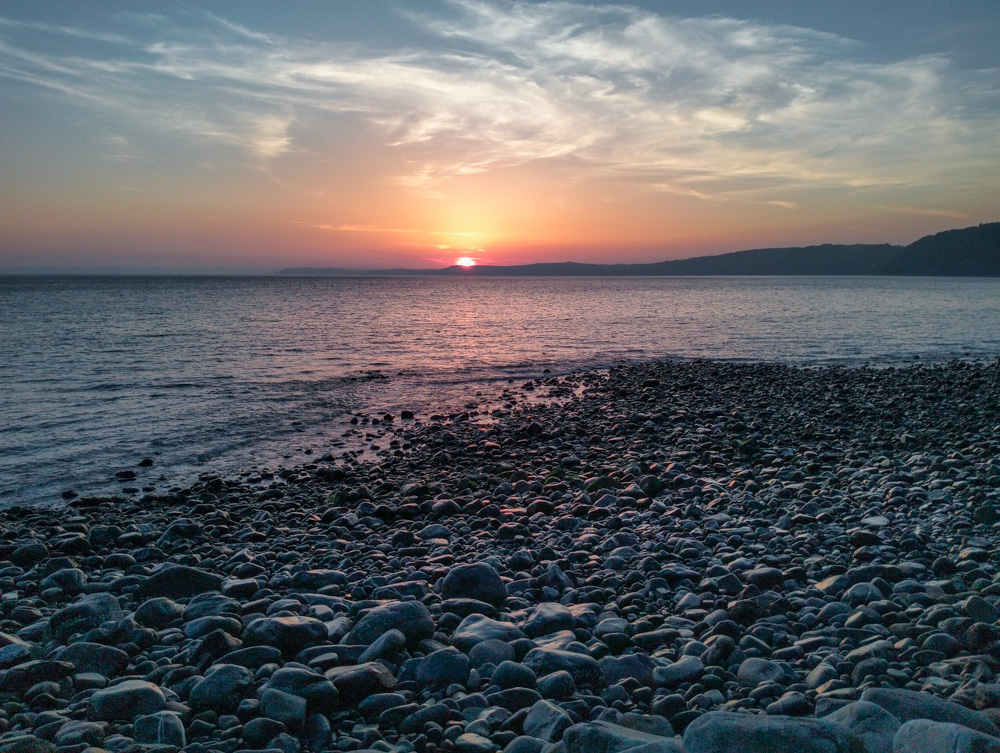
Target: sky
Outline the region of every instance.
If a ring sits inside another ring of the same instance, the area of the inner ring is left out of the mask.
[[[1000,219],[1000,8],[996,0],[794,0],[665,0],[625,3],[448,0],[285,0],[281,3],[0,0],[0,271],[265,271],[287,266],[441,267],[466,257],[481,265],[547,261],[645,262],[756,248],[833,243],[910,243],[923,235]]]

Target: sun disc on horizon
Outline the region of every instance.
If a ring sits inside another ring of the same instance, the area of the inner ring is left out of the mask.
[[[456,265],[463,267],[471,267],[476,265],[476,260],[471,257],[461,257],[456,260]]]

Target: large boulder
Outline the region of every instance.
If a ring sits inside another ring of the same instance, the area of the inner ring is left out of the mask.
[[[863,701],[858,701],[841,707],[823,718],[827,721],[843,725],[861,740],[865,748],[865,753],[891,753],[894,737],[902,724],[897,718],[878,705]]]
[[[798,753],[864,753],[862,741],[843,726],[820,719],[770,715],[754,715],[717,711],[704,714],[689,724],[684,733],[683,742],[687,753],[774,753],[778,751],[794,751]]]
[[[448,573],[442,582],[441,595],[443,599],[467,598],[482,601],[498,608],[502,606],[507,597],[507,589],[496,570],[487,563],[476,563],[455,566]]]
[[[1000,739],[971,729],[966,726],[957,724],[936,722],[924,719],[909,721],[901,726],[893,741],[893,753],[1000,753]]]
[[[958,724],[995,737],[1000,736],[1000,731],[985,715],[927,693],[891,688],[867,688],[861,696],[861,700],[873,703],[883,708],[902,722],[919,719],[924,719],[944,723]]]

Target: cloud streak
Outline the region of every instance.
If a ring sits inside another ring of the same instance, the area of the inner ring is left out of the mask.
[[[872,63],[853,41],[812,30],[719,17],[674,18],[623,6],[586,6],[565,2],[500,4],[461,0],[445,15],[410,14],[409,21],[433,42],[387,54],[361,44],[337,44],[265,34],[205,13],[202,26],[160,20],[157,39],[56,26],[30,25],[0,19],[0,76],[38,87],[134,124],[128,142],[140,146],[137,133],[150,128],[185,138],[195,146],[222,144],[238,150],[253,164],[266,165],[309,148],[310,128],[322,128],[324,114],[358,118],[375,129],[383,148],[397,155],[397,184],[423,191],[457,178],[539,162],[570,165],[577,179],[605,179],[701,199],[749,199],[793,209],[780,193],[789,186],[859,189],[916,185],[949,187],[961,176],[995,174],[1000,147],[996,116],[1000,95],[995,72],[962,72],[941,56]],[[108,54],[59,54],[35,43],[29,32],[107,42]]]

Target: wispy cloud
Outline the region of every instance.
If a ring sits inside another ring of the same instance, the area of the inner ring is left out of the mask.
[[[894,206],[878,205],[879,209],[897,213],[934,217],[957,219],[966,219],[970,216],[963,212],[939,209],[902,206]]]
[[[1000,106],[996,72],[964,73],[939,56],[872,63],[857,42],[813,30],[719,17],[677,18],[623,6],[457,0],[446,17],[412,13],[408,19],[434,42],[386,54],[363,45],[286,38],[256,31],[206,12],[200,28],[160,21],[155,43],[126,35],[35,24],[35,31],[93,38],[115,46],[107,55],[61,54],[22,38],[23,24],[1,19],[0,76],[43,87],[92,108],[114,113],[137,127],[180,134],[195,142],[233,146],[261,164],[303,148],[325,112],[360,118],[378,130],[383,147],[398,153],[397,183],[423,191],[450,179],[538,161],[572,164],[576,176],[596,176],[703,199],[731,197],[738,184],[741,196],[793,209],[780,195],[786,185],[858,188],[949,184],[957,175],[996,170],[1000,144],[995,118]]]

